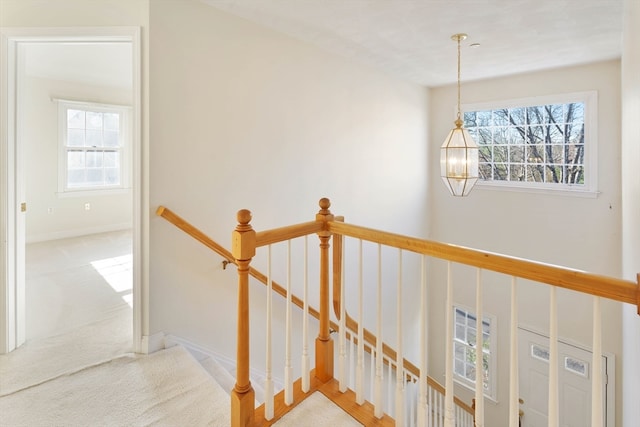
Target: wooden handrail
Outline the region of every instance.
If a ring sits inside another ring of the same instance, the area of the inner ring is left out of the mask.
[[[640,312],[640,286],[636,283],[631,281],[598,275],[582,271],[479,250],[380,231],[331,220],[327,225],[330,232],[398,248],[438,258],[505,274],[572,290],[621,302],[637,305]]]
[[[160,206],[155,213],[162,217],[194,239],[200,242],[221,256],[227,263],[236,265],[236,261],[231,252],[217,243],[200,230],[166,207]],[[319,220],[256,233],[256,246],[262,246],[282,241],[284,236],[292,236],[299,237],[305,235],[300,233],[307,230],[309,234],[315,233],[327,226]],[[250,266],[248,274],[267,286],[268,280],[267,276],[254,268]],[[339,309],[339,288],[334,285],[332,301],[335,313],[338,319],[340,318]],[[376,335],[364,327],[363,332],[365,342],[372,346],[376,344]],[[383,342],[383,353],[390,360],[396,360],[396,350]],[[419,368],[404,358],[404,368],[416,377],[420,374]],[[283,286],[272,280],[272,290],[286,299],[287,292]],[[445,388],[431,377],[427,377],[429,385],[439,392],[445,394]],[[347,328],[353,331],[358,331],[358,323],[347,314],[346,319]],[[471,406],[454,396],[455,403],[468,413],[473,413]],[[298,297],[292,294],[292,303],[301,309],[304,309],[304,302]],[[320,314],[318,310],[309,305],[309,314],[316,319],[320,320]],[[339,327],[335,322],[331,321],[330,326],[333,331],[338,331]],[[344,217],[336,217],[335,221],[342,221]],[[357,344],[357,336],[352,336],[353,341]],[[334,269],[340,264],[333,261]],[[334,271],[334,278],[341,276]],[[372,351],[368,348],[364,349],[368,352]],[[338,245],[335,240],[334,245]]]

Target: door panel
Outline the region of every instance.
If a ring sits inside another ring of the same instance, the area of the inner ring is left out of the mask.
[[[548,413],[549,338],[519,327],[519,363],[520,397],[523,401],[521,408],[524,412],[522,419],[522,427],[547,427],[548,423],[547,417]],[[558,341],[558,365],[560,427],[585,427],[591,424],[591,368],[592,353],[583,349]],[[607,384],[603,380],[604,414],[606,414]],[[607,357],[603,356],[603,374],[606,379]]]

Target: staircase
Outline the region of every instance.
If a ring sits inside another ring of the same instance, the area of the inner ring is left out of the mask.
[[[131,321],[130,310],[120,310],[101,320],[57,336],[31,341],[12,353],[0,356],[0,426],[77,426],[81,425],[118,426],[158,425],[163,426],[211,426],[228,427],[230,423],[230,393],[234,385],[233,368],[210,357],[178,345],[147,355],[132,355],[123,344],[131,336],[126,331]],[[309,425],[301,422],[299,417],[309,417],[309,412],[321,411],[325,420],[315,426],[358,425],[351,417],[320,396],[315,396],[308,406],[290,414],[279,422],[278,426]],[[93,343],[86,340],[79,345],[79,338],[90,334],[96,337],[95,331],[104,331]],[[258,387],[257,398],[263,400],[263,392]],[[256,385],[261,382],[260,378],[254,378]]]

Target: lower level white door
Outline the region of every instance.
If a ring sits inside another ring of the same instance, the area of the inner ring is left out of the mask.
[[[522,427],[547,427],[548,400],[549,352],[549,338],[526,329],[519,328],[519,374],[521,406],[522,415],[521,422]],[[592,353],[572,345],[559,341],[558,346],[558,365],[560,427],[587,427],[591,425],[591,380],[593,373],[591,369],[592,361]],[[607,393],[607,357],[603,356],[602,364],[604,408],[604,425],[607,426],[607,399],[611,397]]]

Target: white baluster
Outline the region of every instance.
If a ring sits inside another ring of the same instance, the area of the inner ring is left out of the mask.
[[[286,290],[287,294],[286,303],[286,323],[285,327],[286,331],[285,344],[285,394],[284,403],[290,406],[293,402],[293,381],[291,357],[291,336],[292,322],[291,318],[292,314],[291,278],[291,240],[287,240],[287,267]]]
[[[518,308],[517,281],[516,277],[512,275],[511,292],[511,313],[510,336],[510,387],[509,410],[509,427],[519,427],[519,389],[518,366],[518,338],[517,334],[518,320]]]
[[[308,296],[308,236],[304,235],[304,263],[303,267],[304,271],[303,286],[304,286],[303,295],[303,339],[302,362],[301,361],[302,369],[302,379],[301,383],[302,391],[306,393],[310,390],[310,362],[308,344],[309,313]]]
[[[270,420],[274,418],[274,389],[272,375],[272,294],[273,296],[271,263],[272,259],[271,252],[272,247],[269,244],[268,249],[267,282],[266,332],[266,358],[265,381],[265,419]]]
[[[364,402],[363,384],[364,380],[364,355],[363,312],[363,244],[362,240],[359,240],[359,266],[358,289],[358,304],[359,308],[358,319],[358,347],[356,373],[356,402],[361,406]]]
[[[446,311],[445,326],[446,324],[445,377],[445,388],[444,423],[445,427],[454,427],[455,423],[453,409],[454,398],[453,377],[453,323],[454,319],[452,307],[453,307],[453,290],[451,262],[447,262],[447,290]]]
[[[476,414],[476,427],[484,427],[484,373],[483,360],[484,356],[483,351],[483,300],[482,289],[481,270],[477,268],[476,301],[476,314],[477,318],[476,325],[476,375],[475,379],[476,383],[475,391],[476,405],[475,416]]]
[[[603,408],[602,389],[603,385],[602,376],[602,353],[601,330],[601,298],[594,295],[593,300],[593,349],[592,372],[592,400],[591,427],[602,427],[604,422],[603,417]]]
[[[375,374],[376,360],[378,355],[373,347],[366,346],[370,349],[369,366],[370,366],[369,373],[369,401],[374,402],[374,387],[373,387],[375,380]],[[375,407],[374,410],[375,413]]]
[[[382,344],[383,340],[382,335],[382,307],[383,303],[382,298],[382,254],[381,244],[378,244],[378,266],[377,289],[377,317],[376,334],[377,338],[376,343],[376,351],[377,355],[376,360],[376,370],[374,398],[374,414],[377,418],[381,418],[383,414],[383,348]]]
[[[341,260],[341,274],[340,297],[340,308],[339,331],[339,350],[338,371],[339,391],[343,393],[346,392],[347,388],[346,363],[347,363],[346,356],[346,312],[345,289],[346,285],[345,278],[345,255],[343,249]]]
[[[427,351],[426,347],[428,330],[427,325],[427,303],[426,256],[423,255],[421,259],[421,297],[420,310],[421,318],[419,332],[420,365],[419,388],[419,393],[417,403],[418,408],[417,413],[417,422],[418,426],[423,427],[427,426],[427,360]]]
[[[559,401],[558,384],[558,342],[557,303],[557,291],[555,286],[550,286],[550,334],[549,377],[548,406],[548,427],[558,427],[559,423],[559,413],[558,406]]]
[[[397,356],[396,363],[397,367],[396,372],[396,426],[400,427],[404,426],[404,389],[405,379],[403,366],[402,335],[402,250],[398,250],[398,272],[397,295],[397,351],[396,349]]]
[[[355,358],[356,352],[355,345],[354,332],[350,330],[350,336],[351,338],[349,342],[349,379],[351,388],[355,388]]]

